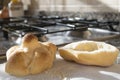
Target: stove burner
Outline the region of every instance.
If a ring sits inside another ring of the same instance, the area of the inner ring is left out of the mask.
[[[90,31],[86,30],[88,31],[67,31],[65,35],[68,36],[74,37],[85,38],[89,37],[91,35]]]

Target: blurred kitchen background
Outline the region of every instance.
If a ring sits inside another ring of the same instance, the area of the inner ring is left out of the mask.
[[[59,11],[63,12],[67,11],[72,12],[120,12],[120,0],[22,0],[22,1],[24,5],[24,9],[27,10],[32,11],[30,12],[43,11]],[[2,9],[2,6],[7,6],[10,0],[0,0],[0,6]]]
[[[85,18],[93,18],[91,19],[95,18],[96,20],[96,18],[103,19],[107,17],[107,19],[111,19],[114,20],[112,19],[119,20],[120,18],[120,0],[20,0],[23,2],[24,6],[24,10],[25,10],[27,14],[33,14],[31,15],[35,14],[33,15],[40,13],[38,12],[42,12],[41,14],[45,12],[47,14],[53,15],[68,16],[77,16]],[[2,10],[3,6],[7,6],[10,1],[11,0],[0,0],[0,7]],[[102,18],[101,17],[102,15]]]
[[[66,11],[79,12],[119,12],[120,10],[120,5],[119,7],[120,3],[119,5],[120,0],[31,0],[31,9],[37,11],[41,10],[50,11],[64,11],[62,12]]]

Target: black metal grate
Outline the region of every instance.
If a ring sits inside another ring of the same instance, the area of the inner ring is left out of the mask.
[[[0,23],[4,24],[3,25],[2,29],[4,32],[17,34],[18,35],[22,35],[22,36],[26,34],[27,33],[31,32],[41,36],[45,34],[50,34],[59,32],[70,31],[85,31],[89,28],[100,28],[107,29],[112,31],[116,31],[113,26],[115,25],[119,25],[119,22],[117,21],[99,21],[96,19],[88,19],[76,17],[71,18],[69,17],[52,16],[24,16],[26,17],[16,18],[9,18],[4,20],[0,20]]]

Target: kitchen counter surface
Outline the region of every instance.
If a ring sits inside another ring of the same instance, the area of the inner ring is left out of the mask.
[[[31,75],[23,77],[18,77],[12,76],[6,73],[4,69],[5,67],[5,63],[1,63],[0,66],[0,80],[120,80],[120,64],[116,64],[116,63],[113,65],[109,67],[102,67],[92,66],[88,66],[77,64],[73,62],[69,62],[64,60],[58,55],[56,55],[57,59],[56,59],[52,68],[48,70],[46,70],[46,71],[36,75]]]

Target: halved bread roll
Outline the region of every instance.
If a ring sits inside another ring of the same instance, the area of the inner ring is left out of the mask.
[[[71,61],[73,61],[77,63],[88,65],[104,66],[108,66],[112,65],[115,61],[118,55],[119,51],[117,48],[111,45],[104,42],[90,41],[84,40],[86,41],[82,41],[71,43],[59,49],[59,52],[61,56],[62,57],[66,60]]]
[[[12,75],[19,76],[23,76],[31,74],[35,74],[40,73],[43,71],[52,67],[54,59],[55,59],[55,55],[57,48],[55,45],[49,42],[45,42],[43,43],[38,41],[38,38],[32,34],[27,34],[23,37],[23,41],[22,41],[21,45],[17,45],[12,47],[8,50],[6,54],[7,60],[5,67],[5,71],[10,74]]]

